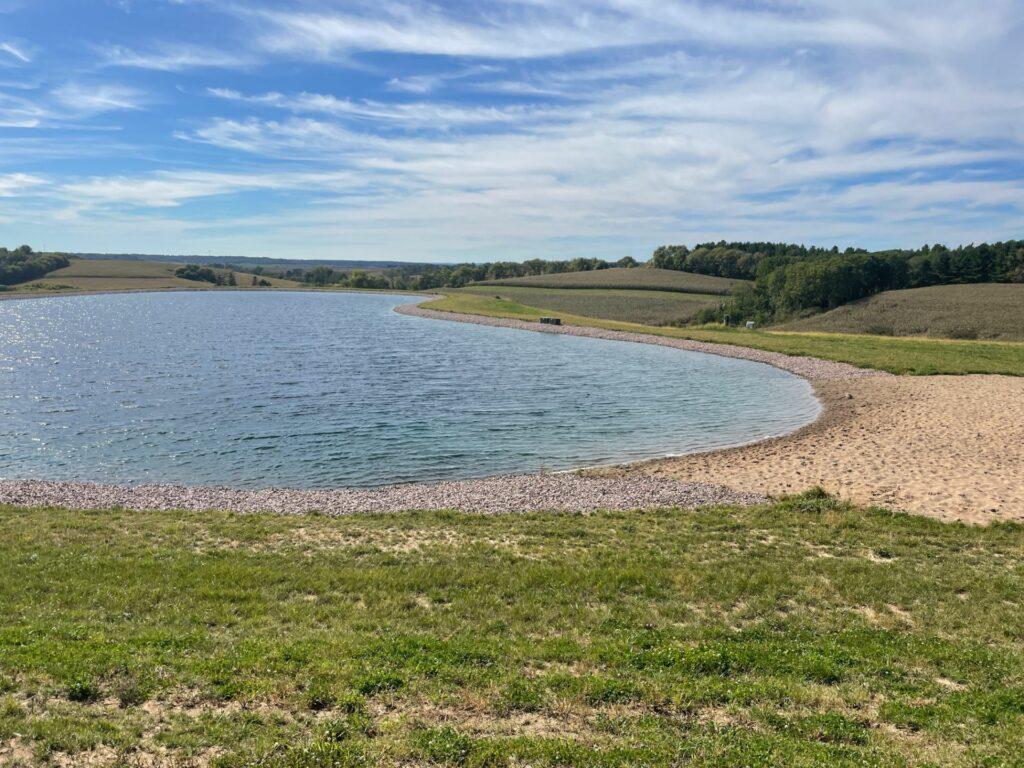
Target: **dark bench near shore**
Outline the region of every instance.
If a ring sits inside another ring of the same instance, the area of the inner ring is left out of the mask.
[[[556,317],[541,317],[538,321],[542,324],[561,325],[561,319]]]

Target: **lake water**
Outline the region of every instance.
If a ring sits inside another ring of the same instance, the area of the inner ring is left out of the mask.
[[[569,468],[708,449],[787,432],[814,419],[820,408],[805,380],[764,365],[648,345],[527,332],[410,317],[391,311],[409,297],[342,293],[195,293],[110,294],[0,302],[0,477],[128,483],[161,482],[246,488],[363,486],[410,481],[430,481]]]

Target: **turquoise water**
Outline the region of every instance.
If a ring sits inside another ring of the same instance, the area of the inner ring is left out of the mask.
[[[768,366],[653,346],[444,322],[396,314],[391,310],[409,297],[336,293],[201,293],[195,292],[83,296],[0,302],[0,477],[127,483],[158,482],[245,487],[329,487],[440,480],[569,468],[709,449],[786,432],[814,419],[820,409],[806,381]]]

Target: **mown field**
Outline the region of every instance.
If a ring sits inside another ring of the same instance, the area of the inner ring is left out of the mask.
[[[101,259],[75,259],[68,267],[54,271],[40,279],[10,287],[14,292],[55,292],[177,289],[206,289],[215,288],[212,284],[178,278],[173,272],[181,265],[172,263],[129,260]],[[236,271],[236,279],[240,287],[250,287],[252,276]],[[267,278],[273,287],[292,287],[298,284],[290,281]],[[228,270],[214,270],[226,274]]]
[[[655,326],[686,323],[691,321],[701,309],[717,305],[721,297],[708,294],[696,294],[670,291],[546,288],[489,285],[463,287],[458,292],[494,298],[499,297],[504,300],[545,310],[551,313],[562,313],[628,322],[638,322]]]
[[[348,766],[364,765],[567,766],[925,766],[1015,765],[1024,746],[1024,528],[1008,525],[976,528],[853,508],[814,495],[760,508],[565,515],[475,516],[452,513],[346,517],[0,510],[0,763],[7,765],[87,765]]]
[[[745,281],[670,270],[641,267],[637,268],[614,268],[603,270],[540,275],[484,282],[477,285],[486,286],[499,285],[544,288],[582,289],[602,289],[676,291],[695,294],[726,295]]]
[[[902,374],[921,375],[983,373],[991,374],[1024,375],[1024,343],[948,340],[924,338],[897,338],[881,336],[748,330],[718,326],[696,327],[662,327],[576,315],[560,314],[564,324],[590,326],[756,348],[792,355],[804,355]],[[508,300],[466,292],[450,292],[442,299],[424,303],[425,307],[438,310],[535,321],[549,312]]]
[[[881,293],[864,300],[839,307],[829,312],[782,325],[784,330],[829,332],[903,336],[927,336],[945,338],[1024,341],[1024,284],[973,284],[937,286]]]

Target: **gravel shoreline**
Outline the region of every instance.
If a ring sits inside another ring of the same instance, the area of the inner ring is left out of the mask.
[[[350,488],[315,490],[274,488],[247,490],[216,487],[161,485],[130,486],[31,480],[0,480],[0,504],[28,507],[60,507],[72,509],[122,508],[136,511],[157,510],[260,512],[299,514],[314,512],[332,515],[399,512],[409,510],[453,510],[490,514],[539,511],[585,513],[600,510],[628,510],[659,507],[691,508],[715,505],[748,505],[766,502],[763,494],[733,490],[716,482],[695,482],[638,475],[619,477],[596,477],[570,473],[504,476],[443,483],[393,485],[370,489]],[[839,363],[732,346],[577,326],[550,326],[525,321],[434,311],[410,303],[396,308],[399,313],[433,319],[605,339],[653,344],[770,364],[813,381],[844,379],[890,375]]]
[[[370,489],[347,488],[319,490],[269,488],[255,491],[225,488],[164,485],[127,486],[43,481],[0,481],[0,504],[28,507],[59,507],[75,509],[123,508],[135,511],[154,510],[261,512],[296,514],[315,512],[331,515],[359,513],[391,513],[412,510],[459,510],[465,512],[495,514],[522,512],[588,512],[677,506],[687,508],[714,505],[749,505],[767,501],[762,494],[734,491],[720,485],[645,477],[615,478],[590,478],[571,473],[501,476],[483,479],[431,484],[396,485]]]

